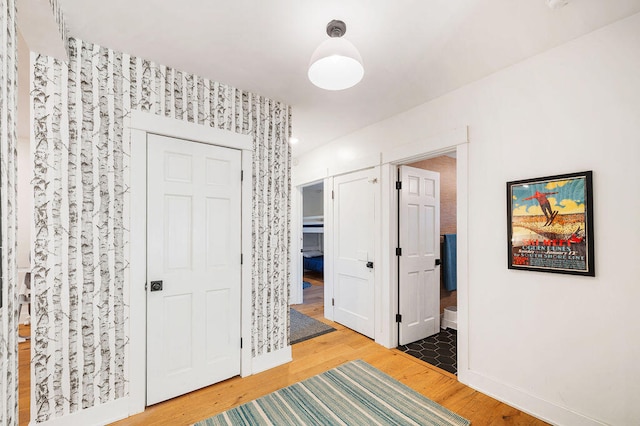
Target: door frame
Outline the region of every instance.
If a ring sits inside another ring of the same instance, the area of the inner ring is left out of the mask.
[[[241,353],[241,377],[252,374],[251,357],[252,338],[251,333],[251,286],[252,240],[251,229],[252,183],[253,177],[252,164],[253,152],[251,136],[173,119],[145,112],[132,111],[129,121],[124,127],[130,131],[131,157],[129,173],[130,189],[130,269],[128,290],[130,303],[129,318],[130,341],[127,353],[128,361],[125,373],[129,380],[129,415],[143,412],[146,406],[146,313],[147,293],[145,289],[146,279],[146,248],[147,134],[154,134],[241,150],[241,165],[244,175],[241,185],[241,250],[243,254],[243,263],[241,269],[241,335],[243,342]]]
[[[457,350],[458,380],[463,383],[469,383],[468,321],[468,265],[469,257],[468,246],[469,232],[468,228],[469,160],[469,152],[468,129],[464,127],[434,137],[427,141],[434,144],[411,144],[383,154],[382,183],[388,188],[383,193],[383,206],[390,206],[382,211],[383,247],[389,247],[388,254],[383,260],[386,273],[382,281],[390,283],[383,290],[383,296],[379,301],[379,309],[383,310],[388,319],[385,325],[388,327],[381,338],[386,340],[382,344],[390,348],[398,347],[398,329],[395,319],[398,303],[398,268],[395,252],[398,242],[397,228],[398,220],[397,208],[398,196],[395,186],[398,166],[443,155],[450,152],[456,152],[456,178],[457,192],[456,203],[457,225],[457,301],[458,311]]]
[[[290,251],[291,255],[290,265],[291,277],[289,300],[290,305],[303,303],[303,293],[302,289],[303,271],[302,258],[301,260],[302,239],[303,195],[302,196],[303,186],[291,186],[291,224],[292,234]],[[298,283],[301,285],[294,285]]]
[[[292,279],[290,289],[290,293],[289,304],[303,304],[303,279],[304,271],[302,254],[304,234],[303,230],[304,206],[304,198],[303,194],[304,188],[321,183],[323,184],[323,207],[326,197],[325,182],[323,178],[318,180],[297,186],[292,185],[291,192],[291,211],[292,235],[290,253],[291,251],[291,275]],[[323,221],[325,221],[324,216],[323,210]]]

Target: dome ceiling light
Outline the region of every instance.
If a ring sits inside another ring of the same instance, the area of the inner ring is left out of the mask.
[[[312,54],[308,71],[308,78],[315,85],[323,89],[335,91],[350,88],[360,82],[364,74],[364,69],[361,56],[353,44],[343,37],[346,31],[346,24],[339,20],[333,20],[328,23],[326,31],[330,38],[321,43]]]
[[[569,3],[569,0],[547,0],[547,5],[552,9],[559,9],[565,6]]]

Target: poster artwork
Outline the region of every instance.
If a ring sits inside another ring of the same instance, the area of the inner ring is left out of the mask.
[[[509,249],[509,268],[594,276],[593,257],[593,230],[591,188],[591,171],[511,182],[507,183]]]

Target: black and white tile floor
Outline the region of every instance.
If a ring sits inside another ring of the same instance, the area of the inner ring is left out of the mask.
[[[453,374],[457,374],[457,334],[456,330],[450,329],[445,329],[436,334],[425,339],[414,342],[407,345],[398,346],[398,349],[406,353]]]

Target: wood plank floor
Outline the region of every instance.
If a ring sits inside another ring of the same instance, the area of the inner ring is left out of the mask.
[[[294,305],[301,312],[333,326],[338,330],[292,346],[293,361],[270,370],[244,378],[237,377],[147,408],[145,412],[117,422],[113,425],[188,425],[335,367],[350,360],[361,359],[393,377],[431,399],[472,421],[473,426],[494,425],[546,425],[546,423],[459,383],[454,375],[439,369],[395,349],[387,349],[375,343],[370,339],[323,318],[323,289],[321,280],[305,277],[313,286],[304,290],[304,305]],[[29,420],[23,416],[23,400],[21,373],[20,425],[27,425]],[[20,346],[20,369],[28,368],[28,351],[23,365],[23,350]],[[28,417],[28,408],[25,412]]]
[[[19,425],[28,425],[30,418],[30,345],[30,340],[18,344],[18,392]],[[29,336],[31,328],[30,325],[25,325],[19,324],[19,335],[24,336]]]

